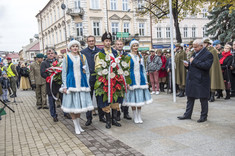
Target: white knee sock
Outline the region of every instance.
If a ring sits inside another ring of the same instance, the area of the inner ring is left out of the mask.
[[[136,110],[132,110],[133,114],[133,119],[134,123],[138,123],[137,112]]]
[[[80,124],[80,120],[79,122],[80,118],[75,119],[77,120],[78,127],[80,132],[84,132],[85,131],[81,128]]]
[[[137,109],[137,113],[138,123],[143,123],[142,119],[141,118],[141,109]]]
[[[75,132],[76,134],[80,134],[81,133],[78,126],[77,121],[75,118],[73,121],[75,129]]]

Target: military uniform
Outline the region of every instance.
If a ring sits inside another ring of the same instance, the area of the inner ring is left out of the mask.
[[[16,97],[16,82],[18,75],[18,73],[17,73],[15,65],[11,62],[9,62],[7,70],[7,75],[10,81],[10,87],[13,92],[13,94],[9,97],[13,98]],[[11,60],[11,58],[7,58],[7,60]]]
[[[186,79],[186,70],[182,60],[186,60],[187,58],[185,51],[181,49],[181,50],[176,51],[175,56],[175,75],[176,83],[179,87],[181,92],[179,92],[181,93],[177,96],[182,97],[184,96],[185,89]]]
[[[207,49],[211,54],[212,52],[213,58],[213,63],[210,69],[210,83],[211,83],[210,87],[211,93],[210,92],[210,97],[209,101],[212,102],[215,100],[214,95],[215,95],[215,91],[218,90],[224,90],[225,88],[224,81],[221,68],[217,51],[214,47],[208,46],[207,45]],[[211,43],[209,39],[205,39],[204,42],[205,43],[209,43],[207,44],[211,45]]]
[[[47,101],[46,96],[46,81],[45,79],[41,77],[40,70],[40,66],[42,64],[37,61],[32,64],[31,63],[30,70],[30,77],[31,83],[32,85],[36,85],[36,90],[35,88],[37,102],[36,103],[37,106],[40,107],[45,107],[47,106],[46,101]]]

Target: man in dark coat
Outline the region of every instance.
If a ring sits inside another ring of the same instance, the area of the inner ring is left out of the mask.
[[[199,122],[203,122],[207,120],[208,108],[208,98],[210,95],[210,78],[209,73],[211,66],[213,62],[213,55],[206,49],[208,48],[203,47],[203,41],[201,40],[194,40],[193,45],[195,52],[191,57],[189,62],[184,62],[184,66],[188,69],[187,77],[186,86],[187,104],[186,111],[183,116],[180,116],[177,118],[181,120],[186,119],[191,119],[191,117],[193,110],[194,103],[195,99],[200,99],[201,105],[201,110],[202,108],[200,119],[196,121]]]
[[[91,98],[93,98],[94,87],[96,80],[96,76],[92,76],[93,73],[95,73],[95,65],[94,58],[97,53],[101,51],[100,49],[95,46],[96,41],[94,36],[89,36],[88,35],[87,40],[88,47],[82,50],[81,53],[85,55],[88,62],[89,69],[90,73],[90,79],[89,81],[91,90],[90,95],[91,93]],[[92,111],[87,111],[86,115],[87,121],[85,124],[87,126],[89,126],[92,122]],[[102,122],[106,122],[104,117],[104,113],[100,107],[98,107],[99,120]]]
[[[52,92],[51,94],[50,88],[50,84],[48,83],[46,83],[46,89],[48,97],[50,113],[52,117],[54,122],[58,122],[57,114],[56,113],[55,100],[52,95],[53,92],[53,95],[57,95],[58,91],[59,93],[60,85],[58,84],[54,81],[53,80],[52,87]],[[47,52],[47,59],[41,63],[40,70],[41,75],[45,80],[49,75],[46,71],[47,68],[51,67],[52,63],[56,60],[54,58],[55,54],[54,50],[50,49]]]
[[[128,53],[123,50],[124,45],[123,41],[119,40],[116,40],[115,43],[115,49],[117,50],[118,54],[118,55],[122,55],[126,56]],[[121,109],[124,114],[124,118],[128,120],[131,120],[132,119],[129,115],[128,109],[130,108],[127,106],[122,106],[121,104]],[[120,121],[120,117],[121,113],[120,110],[118,110],[117,115],[117,121]]]
[[[231,73],[231,95],[229,96],[234,97],[235,97],[235,42],[234,40],[232,48],[231,53],[233,57],[232,66],[230,67]]]

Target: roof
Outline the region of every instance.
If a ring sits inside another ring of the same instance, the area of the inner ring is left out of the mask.
[[[6,55],[6,58],[9,57],[13,59],[18,59],[19,57],[18,53],[10,53]]]
[[[40,51],[40,47],[39,42],[34,45],[29,49],[26,51]]]
[[[24,47],[26,49],[24,50],[25,52],[32,51],[36,51],[34,50],[30,50],[33,48],[38,44],[39,44],[39,40],[35,40],[35,41],[29,44]],[[40,50],[39,48],[38,50]]]

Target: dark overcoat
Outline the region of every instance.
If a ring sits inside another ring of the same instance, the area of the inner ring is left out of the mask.
[[[204,98],[208,98],[210,95],[210,78],[209,73],[211,66],[213,62],[213,55],[205,48],[203,48],[200,53],[196,56],[196,52],[191,56],[195,58],[194,59],[192,62],[193,63],[189,63],[187,76],[186,83],[186,94],[188,97],[197,98],[195,99]]]
[[[53,61],[56,61],[54,60],[47,60],[49,59],[46,60],[41,63],[40,70],[41,76],[45,79],[49,76],[50,76],[48,72],[46,72],[46,69],[52,66]],[[60,90],[61,85],[58,84],[54,81],[53,80],[52,87],[52,91],[54,96],[58,95],[56,94],[59,93],[59,88]],[[48,83],[46,83],[46,90],[48,95],[51,96],[52,96],[50,89],[50,84]]]

